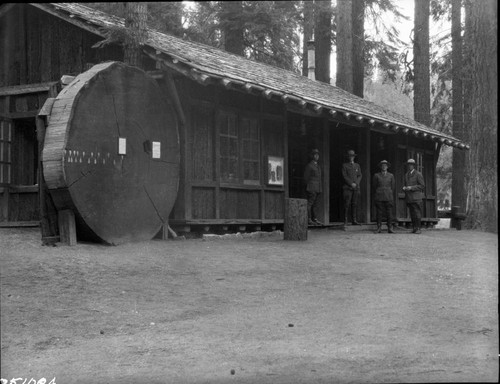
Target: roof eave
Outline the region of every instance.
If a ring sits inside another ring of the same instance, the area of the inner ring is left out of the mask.
[[[255,84],[245,79],[234,76],[229,76],[217,70],[209,71],[205,68],[170,52],[165,52],[151,43],[144,46],[144,53],[156,60],[162,60],[163,64],[204,85],[214,82],[218,85],[227,89],[233,86],[237,89],[243,88],[247,92],[259,92],[268,99],[278,99],[286,103],[290,100],[297,102],[304,109],[310,106],[318,115],[327,110],[328,116],[331,120],[336,120],[337,113],[341,113],[347,118],[353,118],[360,123],[367,122],[372,129],[376,124],[389,133],[396,133],[401,130],[405,134],[413,133],[416,137],[427,138],[442,144],[462,149],[470,149],[469,145],[451,136],[434,131],[431,133],[424,130],[402,124],[396,124],[392,121],[374,114],[367,114],[362,112],[333,105],[326,105],[316,100],[291,93],[285,93],[280,90],[260,84]],[[80,16],[72,13],[55,3],[29,3],[29,4],[101,37],[105,37],[102,26]],[[163,53],[171,58],[171,64],[160,57]],[[187,65],[191,69],[182,68]]]

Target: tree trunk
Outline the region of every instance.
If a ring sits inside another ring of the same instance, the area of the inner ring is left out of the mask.
[[[474,43],[471,34],[471,16],[470,18],[472,0],[463,0],[464,7],[465,19],[463,43],[462,70],[462,81],[463,95],[468,97],[463,97],[463,139],[465,142],[470,144],[471,131],[472,127],[472,102],[471,97],[473,84],[472,81],[472,65],[471,50]],[[470,173],[471,171],[469,167],[470,159],[469,159],[471,150],[465,153],[465,191],[465,212],[469,211],[470,202],[468,195],[468,187],[470,179]]]
[[[468,196],[469,204],[467,212],[469,226],[493,232],[498,232],[498,214],[497,165],[497,139],[498,117],[497,103],[498,99],[497,48],[497,4],[496,0],[471,1],[470,8],[470,43],[468,47],[468,54],[471,59],[472,91],[470,95],[472,107],[472,123],[470,135],[470,143],[471,147],[469,158],[470,181],[468,185]]]
[[[336,86],[347,91],[348,92],[353,93],[353,54],[352,23],[352,0],[338,0],[337,5],[337,34],[336,59],[337,63]]]
[[[307,42],[313,38],[314,18],[314,5],[313,1],[303,1],[303,28],[304,32],[303,37],[303,48],[302,75],[308,77],[308,53]]]
[[[430,67],[429,44],[429,22],[430,4],[429,0],[415,0],[414,38],[414,46],[413,50],[414,64],[414,116],[415,120],[429,126],[431,122],[430,113]]]
[[[353,93],[360,97],[364,97],[364,0],[352,0],[352,23],[353,45]]]
[[[243,27],[239,19],[243,11],[243,6],[242,1],[221,1],[220,3],[222,8],[221,17],[224,21],[223,28],[223,32],[225,40],[225,50],[238,55],[243,56],[244,52]]]
[[[331,0],[314,1],[316,6],[315,29],[314,37],[315,41],[315,74],[316,80],[330,84],[330,66],[331,44],[332,12]]]
[[[307,200],[303,199],[296,199],[286,198],[285,201],[284,233],[284,240],[296,240],[303,241],[307,240],[308,219],[307,210]]]
[[[125,19],[125,27],[129,29],[130,33],[130,37],[126,43],[124,49],[124,62],[132,66],[142,67],[142,53],[141,48],[147,40],[147,3],[135,2],[126,2],[125,5],[126,14]]]
[[[463,74],[462,61],[463,52],[462,48],[461,23],[461,0],[452,0],[451,20],[452,26],[452,113],[453,135],[462,140],[466,140],[463,128],[464,115],[462,78]],[[452,206],[459,206],[463,213],[466,209],[466,151],[455,148],[453,149],[452,172]]]

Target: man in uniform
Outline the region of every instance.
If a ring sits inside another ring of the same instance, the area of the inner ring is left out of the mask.
[[[360,165],[354,162],[355,157],[357,156],[353,150],[348,150],[347,155],[349,161],[342,166],[342,173],[344,181],[343,188],[344,214],[344,225],[347,225],[349,208],[351,206],[351,217],[353,225],[360,225],[357,221],[357,204],[360,194],[360,183],[362,176]]]
[[[405,183],[403,187],[406,197],[406,203],[409,209],[413,227],[412,233],[421,234],[421,205],[425,186],[424,179],[421,173],[415,169],[416,163],[414,159],[410,159],[407,161],[408,171],[405,175]]]
[[[319,159],[319,149],[313,149],[310,154],[311,160],[306,166],[304,174],[304,179],[306,184],[306,188],[308,215],[308,225],[321,225],[322,223],[318,221],[316,215],[320,199],[319,198],[322,191],[321,174],[321,170],[318,163]]]
[[[377,229],[376,233],[381,233],[382,219],[383,214],[385,213],[387,218],[388,233],[394,233],[392,229],[392,210],[394,203],[395,180],[393,174],[387,171],[390,164],[387,160],[382,160],[378,165],[381,171],[374,175],[372,183],[374,194],[374,199],[377,215]]]

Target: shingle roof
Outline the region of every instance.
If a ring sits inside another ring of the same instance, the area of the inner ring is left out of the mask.
[[[204,44],[189,41],[153,30],[149,29],[146,47],[152,48],[152,54],[171,58],[170,65],[190,68],[203,78],[214,78],[225,81],[257,88],[266,92],[314,105],[329,110],[333,114],[337,111],[359,116],[371,122],[382,123],[381,127],[390,131],[400,128],[407,132],[412,132],[423,137],[429,137],[447,144],[462,148],[470,147],[458,139],[433,129],[411,119],[331,85],[310,79],[290,71],[247,59]],[[88,30],[103,37],[103,28],[124,26],[124,19],[104,13],[77,3],[31,3],[31,5],[64,19],[69,22]]]

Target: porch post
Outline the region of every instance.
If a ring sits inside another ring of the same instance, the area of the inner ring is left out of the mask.
[[[323,189],[322,194],[323,218],[322,216],[323,223],[328,224],[330,223],[330,219],[329,215],[330,209],[330,139],[329,120],[325,118],[323,120],[323,144],[321,150],[321,154],[322,158],[320,162],[323,166],[323,176],[322,185]]]
[[[371,185],[370,181],[371,179],[371,169],[370,158],[371,154],[370,145],[370,128],[361,128],[358,138],[358,146],[360,154],[360,163],[361,171],[363,176],[361,182],[361,215],[358,214],[358,219],[360,215],[363,223],[370,223],[370,207]]]

